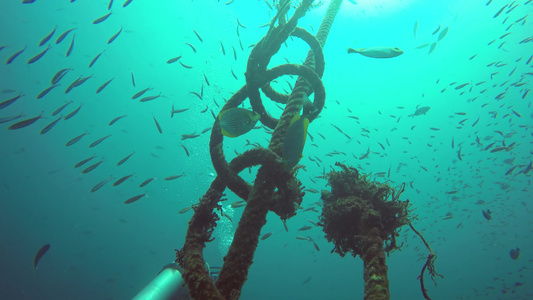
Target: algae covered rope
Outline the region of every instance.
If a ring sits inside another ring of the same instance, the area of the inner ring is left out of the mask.
[[[210,239],[211,234],[219,217],[213,211],[221,197],[225,186],[219,178],[215,178],[208,190],[200,200],[200,202],[197,206],[193,207],[195,212],[189,223],[184,246],[181,250],[176,250],[176,261],[184,270],[183,276],[188,285],[190,296],[194,299],[207,299],[222,300],[224,299],[216,288],[212,279],[209,273],[205,267],[205,261],[203,258],[203,249],[205,245]]]
[[[294,176],[293,172],[287,173],[280,165],[279,154],[267,149],[253,152],[249,151],[235,158],[229,165],[225,160],[222,148],[222,137],[218,122],[214,122],[210,144],[210,151],[213,163],[217,172],[217,177],[198,205],[194,206],[195,213],[189,224],[185,245],[181,250],[177,250],[177,260],[186,272],[184,277],[194,298],[235,299],[240,296],[240,291],[246,279],[248,269],[252,262],[260,231],[266,220],[268,210],[275,211],[283,220],[293,216],[303,197],[301,184]],[[231,97],[222,110],[238,106],[248,97],[252,100],[259,87],[282,75],[293,74],[305,79],[315,92],[315,103],[321,110],[325,97],[324,89],[320,78],[323,71],[323,55],[318,44],[311,39],[308,43],[322,62],[318,68],[313,69],[305,66],[293,65],[282,65],[266,71],[266,67],[271,56],[275,54],[289,35],[295,33],[309,40],[309,36],[296,29],[297,20],[304,15],[312,2],[311,0],[304,0],[296,10],[292,18],[287,23],[280,19],[281,11],[273,21],[273,25],[277,18],[280,25],[276,27],[271,26],[269,32],[253,50],[248,63],[248,68],[252,67],[252,71],[246,73],[247,84]],[[202,254],[205,243],[211,241],[210,235],[219,217],[212,211],[220,207],[218,203],[226,186],[233,190],[241,197],[248,195],[248,202],[238,227],[230,251],[226,257],[215,288],[205,269]],[[262,165],[255,181],[255,185],[251,190],[248,184],[238,177],[239,169],[256,163]],[[285,9],[290,1],[285,1]],[[274,193],[276,186],[278,190]]]
[[[246,78],[250,101],[253,109],[261,115],[260,121],[266,126],[273,129],[277,126],[280,126],[279,121],[271,117],[266,111],[262,104],[259,89],[269,83],[264,80],[267,73],[266,68],[272,56],[279,50],[281,46],[287,39],[291,35],[296,31],[298,18],[302,17],[313,1],[308,0],[302,2],[288,22],[284,23],[278,14],[273,20],[278,19],[280,26],[274,28],[272,21],[269,31],[252,50],[248,61],[246,73]],[[295,115],[295,111],[299,111],[302,105],[293,107],[287,102],[284,112],[291,111],[291,118]],[[308,42],[313,50],[321,57],[323,56],[321,47],[315,47]],[[323,106],[323,99],[314,99],[317,104],[317,110],[319,113]],[[300,68],[307,68],[314,71],[313,73],[319,73],[318,78],[323,75],[315,70],[314,66],[310,66],[305,64]],[[289,119],[281,124],[281,128],[288,128]],[[276,148],[273,148],[273,152],[280,153]],[[284,67],[288,65],[282,65],[278,67]],[[285,130],[281,134],[285,136]],[[301,100],[304,95],[300,95]],[[293,105],[299,102],[295,101]],[[283,143],[279,142],[280,146]]]
[[[268,203],[273,199],[275,186],[273,179],[280,175],[283,170],[274,170],[267,165],[260,168],[258,172],[251,192],[235,233],[233,240],[219,275],[216,285],[224,297],[231,299],[239,298],[242,287],[247,278],[248,270],[253,261],[253,257],[258,243],[261,230],[266,222],[266,216],[268,212]],[[251,103],[258,102],[260,82],[265,79],[266,67],[271,56],[277,51],[288,36],[289,30],[278,29],[282,25],[270,31],[268,36],[263,38],[253,50],[248,61],[246,76],[248,93]],[[301,6],[297,8],[293,17],[285,26],[296,26],[297,16],[303,16],[312,1],[303,1]],[[293,179],[289,181],[295,190],[300,191],[299,182]],[[266,43],[276,41],[277,44],[266,47]],[[289,194],[284,202],[293,201]],[[287,212],[294,214],[296,206],[292,205],[292,212]],[[261,57],[268,51],[269,57]],[[300,194],[298,198],[302,199],[302,194]]]
[[[300,27],[296,27],[290,35],[301,39],[308,44],[313,52],[313,56],[315,59],[315,65],[314,70],[320,79],[323,74],[325,65],[323,53],[319,41],[310,33],[306,30]],[[261,87],[261,89],[266,96],[277,103],[286,104],[288,100],[290,95],[280,93],[274,90],[269,83]],[[323,104],[318,103],[314,102],[314,104],[317,108],[322,109]],[[306,66],[311,66],[311,62],[310,64]],[[265,126],[269,126],[266,123]],[[277,124],[277,120],[275,123]]]
[[[363,277],[364,281],[364,300],[384,300],[390,298],[389,287],[389,281],[388,279],[385,252],[383,248],[384,241],[380,236],[377,228],[374,228],[367,231],[367,234],[373,237],[365,239],[362,243],[363,250],[362,259],[364,263]]]
[[[176,262],[180,264],[185,271],[184,278],[189,285],[198,288],[189,288],[190,295],[196,299],[224,299],[216,287],[208,272],[205,268],[205,263],[202,252],[207,242],[211,241],[211,234],[218,220],[218,216],[212,211],[216,208],[220,209],[218,203],[226,186],[222,181],[220,176],[217,176],[207,191],[201,199],[198,205],[192,206],[195,212],[189,223],[184,247],[180,250],[176,250],[177,254]],[[268,162],[275,161],[273,153],[265,149],[256,148],[248,151],[232,160],[228,167],[233,172],[238,173],[248,167],[255,165],[265,164]],[[251,188],[246,187],[242,191],[246,197]],[[281,168],[281,162],[279,162],[279,168]]]
[[[275,186],[272,182],[271,170],[263,165],[258,172],[255,183],[233,239],[233,242],[226,257],[216,285],[224,296],[228,296],[232,299],[239,297],[242,284],[246,279],[248,269],[252,262],[261,229],[266,222],[267,206],[264,204],[272,198]],[[260,87],[261,77],[266,73],[261,73],[261,68],[265,68],[271,58],[257,58],[256,54],[272,50],[264,44],[270,41],[264,38],[253,50],[248,63],[247,76],[248,96],[252,104],[259,102],[259,91],[253,87]],[[280,154],[283,143],[283,139],[289,126],[288,117],[298,113],[302,106],[304,94],[292,93],[298,97],[293,97],[289,100],[281,118],[274,132],[269,148],[275,153]],[[295,89],[300,85],[309,85],[308,81],[300,80],[300,84],[295,85]],[[282,42],[278,40],[279,44],[271,47],[277,50]],[[287,31],[279,30],[280,35],[286,35]],[[282,139],[274,139],[274,135],[282,136]],[[286,24],[293,24],[294,17]],[[278,37],[271,33],[268,38]],[[305,69],[312,69],[306,65]],[[320,90],[316,93],[320,95]]]
[[[310,95],[312,90],[308,82],[303,77],[298,77],[286,107],[280,118],[278,125],[272,136],[270,147],[274,152],[279,153],[280,149],[287,131],[289,122],[295,114],[299,112],[303,105],[304,96]],[[326,14],[320,25],[316,35],[316,39],[321,47],[323,48],[335,17],[342,3],[342,0],[332,0],[328,7]],[[303,65],[315,70],[316,61],[314,53],[313,49],[309,51]],[[320,107],[316,114],[310,114],[310,121],[312,121],[318,114],[322,108]],[[323,73],[323,61],[320,61],[319,72]],[[304,107],[304,114],[309,113]]]
[[[203,299],[207,298],[212,299],[223,299],[219,292],[216,288],[205,267],[205,262],[203,259],[202,251],[206,243],[212,240],[211,234],[218,220],[218,216],[212,210],[221,208],[218,203],[226,186],[221,179],[220,173],[212,183],[209,189],[200,200],[198,205],[193,206],[194,214],[189,223],[184,247],[180,250],[176,250],[177,254],[177,262],[182,266],[185,271],[184,276],[189,285],[193,284],[199,289],[190,289],[190,293],[193,298]],[[282,170],[282,162],[275,159],[278,157],[267,149],[261,148],[255,148],[244,153],[233,159],[227,167],[228,173],[237,174],[246,168],[256,165],[261,165],[274,162],[273,165]],[[237,195],[242,197],[247,198],[251,188],[243,180],[241,190],[233,190]]]

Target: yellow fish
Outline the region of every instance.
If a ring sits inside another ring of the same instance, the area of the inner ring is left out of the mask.
[[[306,139],[309,120],[308,118],[302,117],[299,115],[295,115],[291,121],[285,137],[282,156],[285,163],[287,169],[292,169],[298,163],[301,158]]]
[[[230,108],[219,113],[218,120],[221,127],[221,131],[223,135],[230,137],[236,137],[248,132],[252,129],[260,118],[260,115],[256,112],[252,111],[242,108]]]

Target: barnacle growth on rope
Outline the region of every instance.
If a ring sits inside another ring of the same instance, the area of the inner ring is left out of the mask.
[[[395,242],[400,227],[409,224],[408,213],[408,201],[400,201],[399,197],[403,191],[404,185],[398,190],[393,189],[387,184],[373,182],[366,176],[360,175],[357,169],[336,162],[342,171],[333,171],[328,174],[328,180],[332,192],[322,191],[322,197],[324,204],[319,224],[322,226],[328,241],[334,243],[333,252],[337,253],[343,257],[348,253],[361,257],[364,263],[365,300],[390,299],[389,286],[385,254],[402,247]]]

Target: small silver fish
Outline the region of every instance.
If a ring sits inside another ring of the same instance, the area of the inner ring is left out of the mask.
[[[20,129],[28,126],[34,123],[39,119],[43,117],[41,117],[43,113],[42,111],[41,114],[39,116],[21,121],[18,122],[13,124],[7,128],[10,130]]]
[[[69,71],[73,69],[69,68],[64,68],[66,69],[62,69],[55,74],[51,80],[51,83],[52,85],[58,83],[68,72]]]
[[[49,93],[51,90],[60,85],[61,84],[55,84],[47,88],[38,94],[36,98],[39,99],[40,99]]]
[[[2,109],[10,105],[20,98],[26,95],[22,94],[21,92],[20,94],[14,97],[0,103],[0,109]]]
[[[161,96],[161,92],[159,95],[153,96],[148,96],[140,99],[139,101],[142,102],[146,102],[154,100],[160,97]]]
[[[114,80],[114,78],[113,78],[109,80],[100,86],[96,91],[97,94],[101,92],[110,82]]]
[[[31,58],[27,61],[27,64],[31,64],[34,63],[44,56],[44,55],[51,47],[49,44],[48,47],[44,50],[38,54]]]
[[[37,266],[40,260],[47,252],[50,248],[50,244],[45,244],[45,245],[41,247],[37,253],[34,258],[34,263],[33,261],[34,268],[36,271],[38,270]]]
[[[449,30],[449,27],[445,27],[440,33],[437,40],[438,41],[442,40],[447,34]]]
[[[123,28],[121,27],[118,32],[113,35],[108,41],[107,44],[109,44],[113,42],[120,34]]]
[[[77,163],[74,167],[74,168],[78,168],[85,164],[96,157],[96,155],[93,156],[88,158],[87,158]]]
[[[160,125],[156,119],[154,115],[153,117],[154,121],[157,128],[160,134],[162,134],[162,129]]]
[[[99,139],[95,141],[89,145],[89,148],[95,147],[96,146],[102,142],[106,139],[112,135],[110,134],[106,136]]]
[[[134,175],[133,173],[129,175],[127,175],[119,179],[115,182],[114,181],[113,186],[117,186],[121,184],[128,179]]]
[[[57,25],[56,25],[51,32],[40,41],[39,46],[41,46],[47,43],[51,38],[55,32],[56,28],[57,30]]]
[[[42,129],[40,133],[41,135],[46,133],[50,131],[62,118],[62,116],[59,117],[59,118],[52,122]]]
[[[10,64],[23,52],[24,52],[27,47],[28,46],[24,46],[24,48],[16,52],[12,55],[6,60],[6,64]]]
[[[261,240],[264,240],[270,237],[273,233],[274,232],[269,232],[265,234],[261,237]]]
[[[122,115],[122,116],[117,117],[112,120],[108,123],[108,126],[110,126],[117,122],[119,120],[125,117],[126,117],[126,115]]]
[[[62,42],[70,32],[77,29],[78,28],[72,28],[64,32],[57,38],[55,43],[58,44]]]
[[[135,99],[141,96],[149,90],[152,88],[150,86],[140,91],[133,95],[131,99]]]
[[[73,35],[70,46],[69,47],[67,50],[66,55],[66,57],[69,57],[71,54],[73,50],[75,38],[75,34],[73,34]]]
[[[102,187],[108,182],[114,178],[112,176],[100,182],[91,189],[90,192],[92,193],[98,190]]]
[[[103,159],[97,163],[94,164],[88,167],[82,171],[82,174],[84,174],[88,173],[92,171],[100,165],[103,161]]]
[[[80,102],[80,106],[76,109],[70,113],[65,116],[64,119],[65,120],[67,120],[71,118],[77,114],[80,110],[83,104],[81,103]]]
[[[132,197],[124,202],[124,204],[129,204],[135,202],[144,197],[148,197],[146,193],[142,194]]]
[[[96,19],[92,22],[94,24],[98,24],[106,20],[112,13],[113,12],[109,12],[109,13],[103,16]]]
[[[119,166],[126,162],[134,153],[135,155],[135,152],[132,152],[131,154],[127,156],[120,160],[117,164],[117,166]]]
[[[72,139],[65,144],[66,146],[70,146],[76,143],[83,137],[88,134],[87,130],[86,132]]]
[[[91,68],[98,59],[105,51],[105,50],[101,52],[93,58],[89,65],[89,68]]]
[[[145,186],[155,179],[158,179],[155,177],[151,178],[150,178],[146,180],[139,185],[139,187],[143,187]]]

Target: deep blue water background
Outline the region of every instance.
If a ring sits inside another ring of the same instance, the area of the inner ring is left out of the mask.
[[[108,1],[37,1],[32,4],[4,0],[0,5],[0,41],[2,62],[24,46],[28,48],[11,64],[0,64],[0,103],[22,92],[25,96],[0,111],[0,118],[24,113],[26,119],[43,113],[44,118],[21,130],[8,130],[9,122],[0,125],[0,299],[131,299],[167,263],[174,259],[174,249],[182,247],[190,213],[178,214],[180,210],[197,202],[214,177],[208,151],[209,133],[182,142],[181,135],[200,132],[214,121],[206,106],[217,115],[224,100],[243,85],[246,60],[251,48],[267,31],[259,26],[268,22],[273,15],[263,1],[236,0],[229,5],[213,0],[148,1],[134,0],[126,9],[116,0],[110,17],[99,25],[91,22],[107,13]],[[415,223],[437,253],[438,287],[426,277],[426,286],[433,299],[530,299],[533,295],[531,174],[518,174],[532,161],[532,96],[522,97],[531,86],[533,63],[525,64],[533,53],[532,42],[519,44],[533,33],[532,4],[519,0],[517,8],[493,18],[506,1],[433,1],[358,1],[358,6],[344,0],[324,49],[326,68],[323,79],[327,94],[326,108],[311,126],[301,162],[308,169],[298,173],[306,188],[325,189],[326,181],[314,178],[338,161],[359,167],[362,173],[388,172],[393,186],[408,182],[403,199],[409,199],[419,218]],[[362,260],[330,254],[332,248],[319,227],[306,232],[318,243],[320,253],[308,242],[294,239],[298,228],[309,224],[305,219],[318,220],[318,212],[301,212],[288,223],[288,234],[277,216],[269,214],[263,233],[274,232],[270,238],[260,242],[241,299],[361,299],[363,294]],[[393,252],[388,259],[391,299],[422,299],[417,278],[428,251],[407,227],[401,231],[402,251]],[[235,227],[224,217],[215,232],[216,239],[203,253],[213,267],[221,264]],[[224,140],[228,160],[247,149],[246,139],[266,146],[269,136],[261,128],[238,138]],[[396,58],[379,60],[346,53],[346,47],[372,47],[376,46],[399,47],[406,53]],[[308,47],[296,40],[282,47],[269,66],[303,60]],[[49,114],[71,99],[63,115],[84,104],[75,118],[59,122],[49,133],[40,136],[40,130],[55,119]],[[328,3],[302,17],[299,25],[313,32],[319,25]],[[53,75],[62,68],[73,68],[58,87],[40,100],[35,97],[48,86]],[[91,173],[81,174],[73,165],[93,155],[104,163]],[[34,65],[25,62],[46,47],[37,45],[57,24],[57,29],[49,44],[53,47]],[[450,29],[431,54],[415,46],[436,41],[432,33],[439,25]],[[92,194],[89,189],[111,175],[116,179],[132,173],[136,176],[116,188],[109,183]],[[76,26],[74,52],[65,58],[73,33],[57,46],[54,41],[62,32]],[[144,104],[130,97],[150,85],[154,89],[145,94],[165,96]],[[35,253],[47,242],[52,246],[35,271],[32,264]],[[65,88],[80,75],[93,77],[66,95]],[[318,194],[306,193],[302,207],[307,208],[320,201]],[[494,147],[516,143],[509,151],[493,152],[482,150],[494,141]],[[410,117],[419,105],[432,107],[426,115]],[[146,192],[148,196],[131,205],[122,204],[126,199]],[[242,208],[225,209],[237,225]],[[90,133],[69,148],[64,143],[86,131]],[[236,18],[248,28],[239,28],[244,51],[239,48]],[[192,69],[165,62],[177,56]],[[522,250],[518,260],[512,260],[508,252],[517,246]],[[111,137],[92,149],[87,145],[110,133]],[[170,118],[171,106],[190,109]],[[135,150],[133,157],[118,168],[115,163]],[[110,78],[116,78],[98,95],[94,91]],[[153,176],[159,178],[142,189],[137,185]],[[281,110],[267,102],[268,111],[279,117]],[[493,220],[485,220],[480,210],[491,209]],[[123,26],[123,31],[112,44],[106,41]],[[128,116],[109,127],[108,122],[121,114]],[[98,61],[89,69],[89,61],[105,49]],[[204,84],[203,101],[189,92],[199,92]],[[167,176],[185,174],[175,181],[162,180]],[[416,39],[412,30],[416,19],[420,22]],[[162,125],[163,134],[158,133],[153,117]],[[230,191],[226,205],[238,200]],[[319,166],[308,158],[317,156],[323,161]],[[339,133],[330,123],[342,129],[351,139]],[[197,40],[192,28],[202,35],[204,42]],[[288,88],[284,77],[276,87]],[[130,71],[135,74],[136,87],[132,87]],[[369,148],[371,152],[365,160],[358,160]],[[486,66],[500,60],[504,67]],[[473,83],[457,91],[455,85]],[[219,40],[225,45],[226,55],[221,52]],[[205,85],[203,75],[208,76],[211,86]],[[513,174],[503,175],[516,164]],[[336,150],[345,154],[326,156]],[[506,27],[528,14],[525,20]],[[251,182],[253,174],[242,173]],[[185,43],[194,44],[196,54]],[[191,151],[188,158],[181,145]],[[494,98],[506,91],[501,101]],[[454,217],[443,221],[448,212]],[[463,160],[457,160],[460,147]]]

